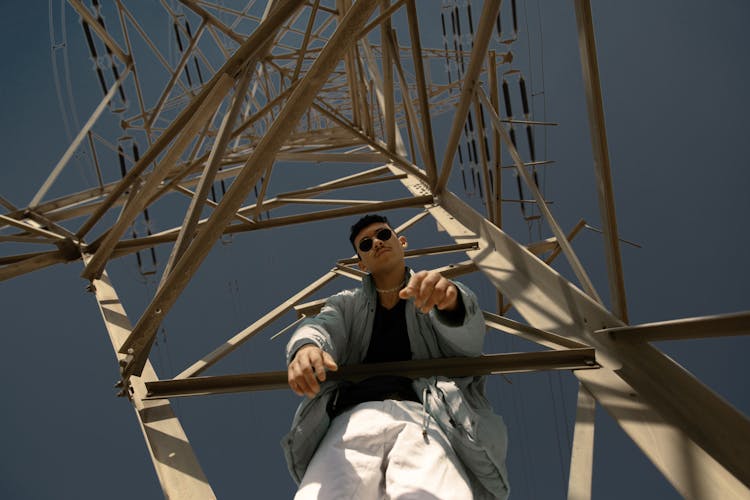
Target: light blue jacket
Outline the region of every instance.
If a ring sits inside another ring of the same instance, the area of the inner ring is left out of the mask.
[[[485,395],[485,377],[450,378],[440,376],[416,379],[413,386],[426,409],[446,434],[469,473],[476,499],[506,499],[509,491],[505,461],[507,443],[507,431],[502,418],[494,413]],[[374,282],[369,274],[360,289],[344,291],[329,297],[319,314],[302,322],[287,345],[287,365],[301,346],[314,343],[331,355],[338,365],[359,364],[365,358],[370,342],[377,300]],[[406,303],[406,321],[413,359],[423,359],[480,355],[486,329],[482,313],[474,294],[461,283],[454,282],[460,291],[466,311],[463,324],[456,326],[448,325],[434,308],[426,315],[416,309],[412,299]],[[303,400],[294,417],[291,430],[281,441],[291,476],[299,483],[319,443],[328,429],[330,421],[326,411],[327,403],[339,382],[325,381],[315,398]]]

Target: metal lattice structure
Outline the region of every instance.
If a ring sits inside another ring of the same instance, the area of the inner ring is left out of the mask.
[[[353,259],[341,258],[333,268],[181,371],[173,379],[159,380],[149,360],[159,328],[217,242],[231,235],[299,225],[299,232],[320,221],[375,212],[412,213],[397,229],[405,232],[425,218],[432,218],[452,242],[408,251],[408,257],[465,252],[467,258],[442,267],[448,277],[480,272],[497,291],[497,311],[484,313],[489,327],[536,342],[546,350],[532,353],[499,354],[453,363],[404,363],[402,373],[493,373],[572,369],[580,384],[568,498],[590,498],[593,445],[593,412],[596,401],[609,412],[676,489],[687,498],[748,498],[750,494],[750,421],[650,344],[655,341],[748,333],[749,313],[629,326],[589,0],[574,0],[606,252],[611,310],[606,307],[569,242],[584,224],[565,234],[553,216],[537,178],[549,159],[536,157],[535,131],[552,124],[532,120],[524,77],[513,64],[512,45],[516,39],[515,2],[487,1],[464,4],[441,5],[442,35],[429,40],[420,29],[420,11],[435,5],[413,1],[289,0],[239,3],[186,0],[161,6],[174,31],[177,58],[168,62],[164,40],[152,38],[136,6],[67,0],[80,18],[104,98],[29,204],[18,208],[3,198],[0,281],[61,263],[81,260],[121,366],[121,389],[134,405],[163,490],[169,498],[211,498],[215,496],[168,401],[172,397],[285,387],[286,372],[202,376],[250,338],[294,310],[300,318],[315,313],[321,301],[303,302],[337,277],[362,279]],[[105,269],[110,260],[134,256],[143,274],[154,275],[158,285],[142,315],[131,325]],[[95,186],[53,199],[48,194],[80,149],[87,148],[98,179]],[[502,212],[503,203],[512,203],[521,224],[548,227],[549,238],[524,246],[503,230],[512,215]],[[294,175],[287,166],[304,169],[305,187],[280,192],[274,179]],[[551,267],[561,253],[575,276],[578,286]],[[518,200],[503,199],[503,184],[517,184]],[[154,248],[168,248],[168,261],[157,265]],[[166,229],[154,232],[149,220],[156,211]],[[525,320],[524,324],[504,316],[511,308]],[[345,165],[347,174],[335,176],[332,166]],[[323,198],[327,193],[340,193],[354,198]],[[461,33],[459,16],[470,31]]]

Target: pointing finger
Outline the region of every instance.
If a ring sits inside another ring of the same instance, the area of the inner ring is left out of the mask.
[[[406,299],[415,297],[421,285],[421,284],[427,273],[426,271],[420,271],[412,276],[409,281],[406,287],[399,292],[399,298]]]
[[[425,307],[429,312],[429,308],[433,305],[431,302],[431,298],[435,290],[435,286],[442,277],[439,273],[432,271],[425,276],[420,285],[419,290],[415,299],[415,304],[424,311]]]
[[[338,367],[333,358],[328,352],[323,351],[323,362],[326,369],[333,371],[337,371]]]

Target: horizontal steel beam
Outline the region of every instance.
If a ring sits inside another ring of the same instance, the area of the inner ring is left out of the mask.
[[[472,358],[460,357],[352,365],[341,367],[337,372],[327,372],[327,380],[346,380],[355,381],[378,375],[396,375],[415,378],[439,375],[446,376],[475,376],[505,373],[513,373],[546,370],[569,370],[598,368],[593,348],[554,351],[532,352],[488,355]],[[249,374],[227,375],[146,382],[147,399],[160,399],[176,397],[267,390],[283,389],[287,388],[287,370]]]
[[[652,341],[675,340],[744,335],[750,334],[750,311],[737,313],[689,318],[629,326],[619,327],[598,330],[594,333],[601,334],[606,333],[612,335],[615,340],[634,340],[651,342]]]
[[[406,250],[403,255],[407,258],[428,255],[433,255],[456,252],[466,250],[475,250],[479,248],[478,242],[467,243],[427,247],[418,249]],[[337,263],[347,265],[357,263],[359,259],[358,257],[352,257],[338,260]]]

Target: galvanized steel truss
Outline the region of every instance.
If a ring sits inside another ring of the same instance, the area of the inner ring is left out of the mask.
[[[105,24],[98,2],[68,1],[81,18],[105,97],[27,207],[16,207],[3,198],[1,243],[25,250],[0,256],[0,279],[4,280],[60,263],[82,260],[121,365],[123,393],[132,400],[166,497],[205,498],[214,495],[165,397],[283,387],[283,373],[199,378],[200,374],[293,308],[302,316],[312,314],[321,302],[303,304],[304,300],[336,277],[362,278],[352,259],[346,259],[173,378],[160,383],[148,360],[157,329],[217,241],[224,235],[408,207],[419,211],[400,231],[431,215],[456,244],[413,251],[413,255],[464,251],[470,260],[443,269],[447,276],[479,270],[497,288],[499,314],[486,313],[489,327],[535,341],[551,351],[537,354],[506,354],[444,366],[439,363],[384,367],[410,374],[436,372],[494,373],[543,369],[572,369],[581,382],[568,498],[590,498],[594,401],[605,407],[685,498],[747,498],[750,493],[750,422],[650,344],[653,340],[748,333],[749,314],[683,320],[653,325],[627,326],[627,311],[589,0],[574,0],[605,239],[612,311],[606,309],[569,242],[580,228],[565,236],[533,178],[542,161],[519,154],[514,131],[524,127],[531,143],[533,127],[550,125],[511,115],[506,78],[512,59],[511,51],[497,51],[512,44],[516,30],[500,31],[501,0],[485,0],[470,35],[443,32],[443,47],[423,47],[417,1],[281,0],[228,7],[222,2],[182,0],[179,12],[163,2],[162,8],[172,21],[181,54],[172,65],[139,21],[135,8],[117,0],[114,5],[120,30]],[[152,301],[132,328],[104,269],[110,260],[147,251],[158,245],[172,246]],[[553,237],[525,248],[503,232],[500,191],[505,167],[514,168],[531,198],[515,200],[549,225]],[[302,162],[325,178],[325,165],[340,162],[362,166],[356,173],[290,192],[273,193],[271,174],[287,162]],[[88,143],[99,185],[54,200],[47,195],[77,150]],[[171,229],[134,235],[133,224],[160,200],[186,196],[190,204]],[[468,174],[483,198],[484,215],[447,189],[462,141],[474,167]],[[400,198],[380,200],[321,198],[327,192],[378,184],[401,183],[408,193]],[[119,117],[123,136],[111,145],[95,129],[106,111]],[[584,291],[549,267],[560,252],[565,255]],[[113,150],[122,171],[116,181],[102,173],[106,155],[96,150],[103,145]],[[162,77],[141,74],[139,49],[149,51]],[[434,121],[439,116],[451,121],[446,137],[436,137]],[[518,323],[500,315],[513,306],[528,323]],[[447,69],[448,81],[434,75],[435,63]],[[398,39],[396,25],[408,32],[408,43]],[[212,193],[220,184],[224,193],[217,199]],[[501,165],[503,151],[514,163]],[[263,217],[284,208],[283,216]]]

